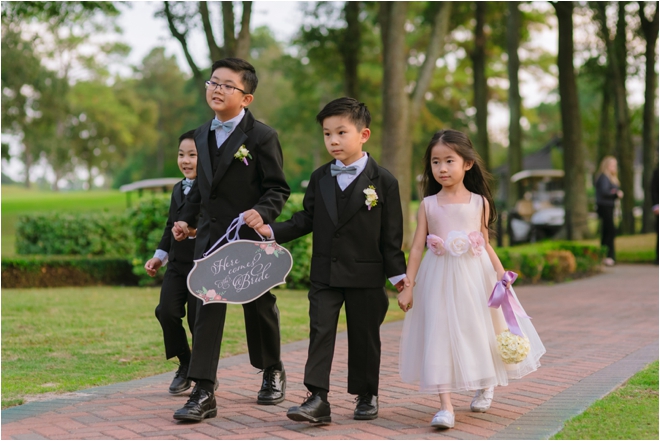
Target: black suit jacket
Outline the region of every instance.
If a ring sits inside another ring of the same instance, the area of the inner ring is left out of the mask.
[[[215,174],[213,172],[208,143],[211,120],[196,129],[194,136],[198,154],[197,177],[188,195],[188,201],[180,219],[197,228],[195,258],[200,258],[205,251],[224,235],[233,220],[246,210],[255,209],[262,217],[265,223],[271,223],[278,217],[291,191],[284,177],[282,152],[276,131],[270,127],[254,119],[250,111],[245,108],[245,116],[222,146]],[[248,149],[253,159],[248,159],[248,166],[233,156],[243,144]],[[240,232],[240,238],[260,240],[255,231],[245,225]]]
[[[180,219],[180,215],[186,204],[186,198],[183,194],[181,181],[174,186],[172,193],[167,223],[158,247],[158,249],[168,252],[168,265],[179,266],[188,265],[192,264],[193,260],[196,240],[189,239],[179,242],[174,239],[172,232],[173,223]]]
[[[293,215],[289,221],[271,225],[277,243],[284,243],[313,231],[313,252],[310,279],[333,287],[354,288],[375,288],[384,286],[386,278],[404,274],[406,270],[404,254],[401,250],[403,235],[403,222],[398,183],[394,176],[369,157],[366,167],[356,180],[354,189],[341,217],[338,213],[336,194],[336,178],[331,176],[330,167],[334,160],[313,172],[303,202],[304,210]],[[371,185],[375,187],[378,197],[377,205],[369,210],[365,203],[364,190]]]

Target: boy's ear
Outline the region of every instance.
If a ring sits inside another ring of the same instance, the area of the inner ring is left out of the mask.
[[[244,107],[248,107],[251,102],[253,101],[254,97],[252,94],[244,94],[242,99],[241,104]]]
[[[363,143],[368,141],[371,133],[369,128],[363,128],[361,131],[360,136],[361,134],[361,139],[360,139]]]

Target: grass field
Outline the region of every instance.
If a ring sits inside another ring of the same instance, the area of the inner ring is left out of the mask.
[[[92,212],[97,211],[120,212],[126,208],[126,195],[117,190],[97,191],[54,192],[29,189],[14,185],[2,185],[1,193],[2,197],[1,207],[2,211],[2,237],[1,252],[3,256],[10,256],[15,254],[15,234],[19,216],[33,213],[58,211],[59,212]]]
[[[624,385],[603,399],[598,401],[591,406],[582,414],[568,421],[562,430],[551,439],[658,439],[658,404],[658,362],[656,361],[635,375]]]
[[[2,290],[2,408],[18,405],[25,401],[25,396],[50,392],[65,392],[125,381],[176,370],[174,362],[165,360],[161,328],[153,313],[158,302],[159,288],[89,287],[82,288],[6,289]],[[282,344],[309,338],[307,291],[276,289],[281,317]],[[222,347],[221,358],[247,352],[242,307],[238,305],[229,305]],[[404,313],[399,310],[395,299],[390,299],[390,308],[386,321],[403,320]],[[345,330],[345,316],[341,314],[339,331]]]

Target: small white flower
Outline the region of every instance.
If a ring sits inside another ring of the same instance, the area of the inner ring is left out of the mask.
[[[511,333],[508,329],[498,335],[497,336],[497,350],[505,364],[515,364],[519,363],[525,359],[529,353],[530,349],[529,339],[526,337],[521,337]]]
[[[471,247],[470,241],[468,235],[463,231],[451,231],[448,235],[444,245],[446,250],[454,257],[459,257],[468,251]]]
[[[249,151],[245,146],[244,143],[238,150],[233,157],[241,161],[247,166],[248,164],[247,158],[253,159]]]
[[[378,196],[373,185],[370,185],[369,187],[363,190],[363,192],[365,195],[365,205],[367,205],[369,211],[370,210],[377,205],[378,197]]]

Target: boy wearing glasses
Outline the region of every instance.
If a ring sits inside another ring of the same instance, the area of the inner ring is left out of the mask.
[[[274,221],[280,213],[290,193],[283,171],[282,151],[275,130],[256,120],[247,108],[253,100],[258,81],[254,67],[246,61],[238,58],[226,58],[213,63],[211,79],[206,82],[206,100],[216,117],[195,130],[194,137],[198,152],[198,175],[188,196],[188,203],[172,230],[176,241],[188,238],[190,228],[197,227],[195,258],[199,259],[224,234],[233,220],[243,213],[245,222],[251,228],[242,228],[239,235],[243,239],[260,240],[254,229]],[[196,383],[186,405],[174,413],[174,420],[198,421],[217,416],[214,388],[227,305],[216,303],[199,306],[196,317],[192,355],[187,377]],[[263,370],[263,382],[257,398],[257,404],[272,405],[283,402],[286,386],[286,376],[280,357],[279,312],[274,295],[268,292],[252,302],[243,305],[250,363],[256,368]]]

